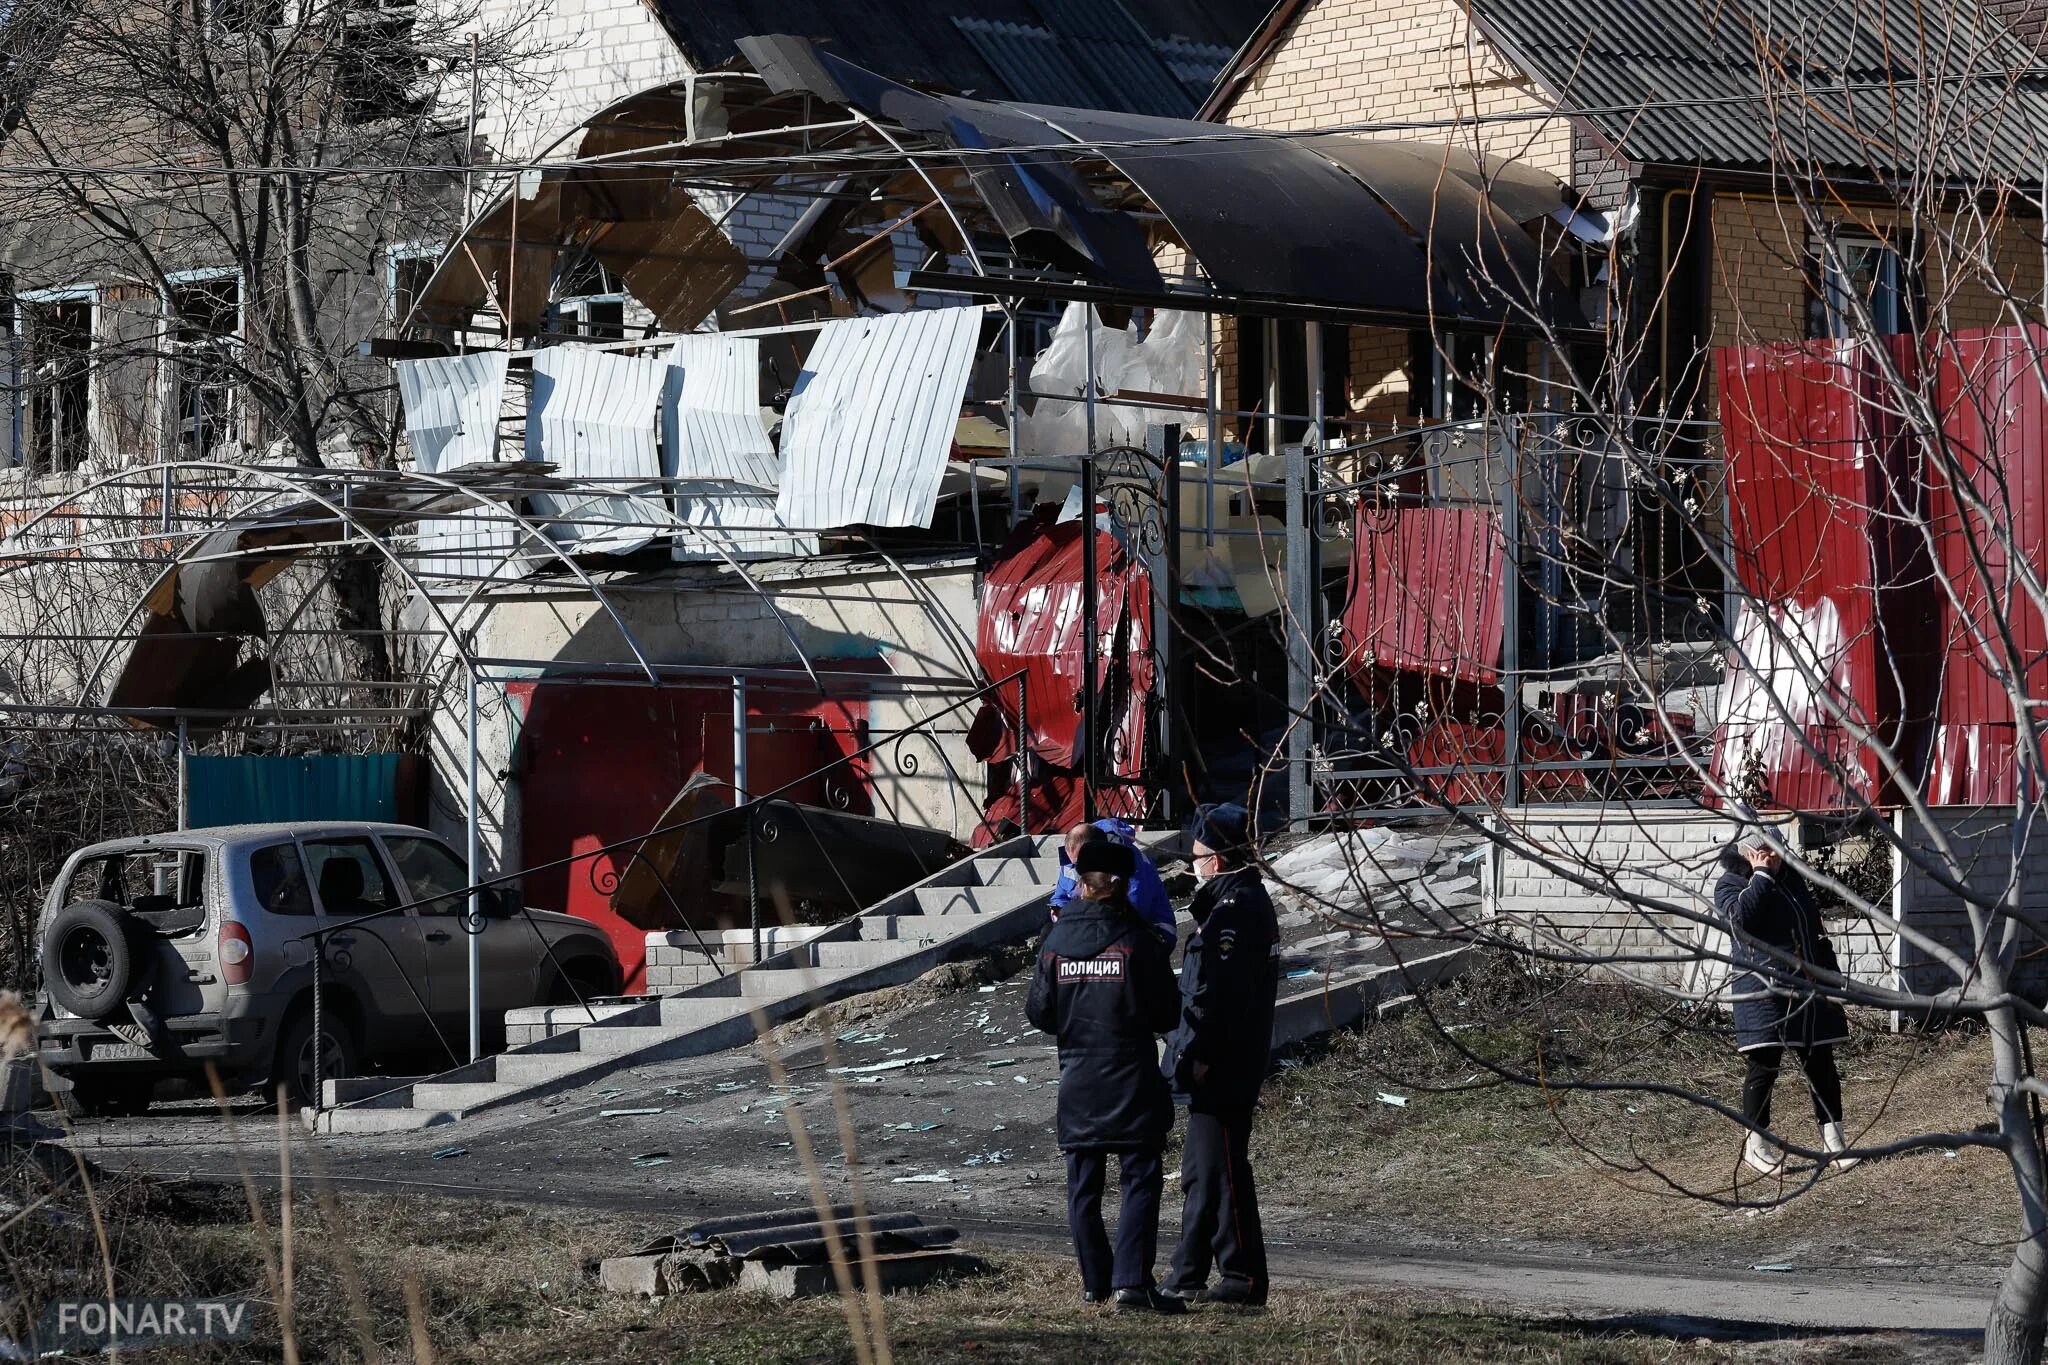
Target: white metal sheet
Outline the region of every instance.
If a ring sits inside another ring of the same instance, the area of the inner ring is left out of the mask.
[[[430,474],[495,459],[509,354],[503,351],[399,362],[395,368],[405,415],[408,441],[417,471]],[[475,510],[420,520],[413,534],[412,570],[429,582],[510,576],[517,568],[506,561],[521,537],[518,528],[503,508],[481,507]]]
[[[668,365],[660,359],[621,356],[582,347],[556,345],[533,356],[533,383],[526,433],[527,458],[554,463],[558,477],[593,484],[592,491],[536,497],[536,514],[548,519],[547,534],[559,544],[587,553],[623,553],[643,547],[668,523],[662,492],[657,426]]]
[[[822,328],[787,408],[782,434],[782,481],[776,506],[788,526],[821,529],[856,524],[929,527],[960,412],[983,314],[979,306],[923,310],[829,322]]]
[[[679,338],[670,355],[663,405],[663,436],[666,473],[685,479],[702,478],[774,489],[780,481],[774,447],[760,414],[759,338],[698,334]]]
[[[417,468],[428,473],[495,458],[499,418],[509,356],[505,351],[495,351],[456,356],[400,361],[395,367],[405,419],[407,438]]]
[[[674,543],[674,558],[685,561],[815,555],[819,548],[817,535],[784,532],[775,507],[780,471],[773,444],[760,415],[758,338],[699,334],[679,338],[670,356],[663,406],[664,471],[682,480],[676,496],[679,516],[691,529],[679,533]]]

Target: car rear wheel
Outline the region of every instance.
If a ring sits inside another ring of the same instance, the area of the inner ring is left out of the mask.
[[[41,960],[45,985],[60,1007],[82,1019],[101,1020],[113,1015],[139,987],[143,956],[137,952],[132,923],[120,907],[108,901],[92,900],[67,905],[53,917],[44,935]]]
[[[56,1096],[58,1104],[66,1114],[75,1117],[101,1116],[120,1117],[139,1115],[147,1110],[153,1098],[154,1082],[146,1078],[74,1078],[71,1089]]]
[[[304,1108],[316,1102],[313,1014],[308,1007],[297,1012],[281,1035],[270,1087],[273,1095],[278,1084],[286,1085],[291,1102]],[[358,1073],[361,1052],[347,1023],[328,1011],[322,1021],[322,1039],[318,1075],[321,1082],[351,1077]]]

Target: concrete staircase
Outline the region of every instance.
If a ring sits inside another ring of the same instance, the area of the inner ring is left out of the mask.
[[[330,1089],[337,1099],[364,1096],[312,1115],[315,1132],[366,1133],[419,1129],[578,1087],[627,1067],[721,1051],[754,1041],[759,1027],[776,1025],[824,1003],[911,980],[941,963],[1024,938],[1035,929],[1058,873],[1057,840],[1049,835],[1015,838],[961,861],[835,926],[765,933],[761,961],[752,962],[752,934],[743,930],[704,935],[705,953],[688,934],[671,935],[650,955],[650,971],[677,993],[635,1000],[514,1010],[506,1018],[509,1051],[435,1076],[385,1085],[372,1094],[353,1081]]]

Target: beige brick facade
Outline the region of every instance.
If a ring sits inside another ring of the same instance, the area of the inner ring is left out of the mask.
[[[1547,112],[1550,103],[1503,60],[1474,28],[1463,8],[1449,0],[1320,0],[1301,15],[1218,118],[1223,122],[1251,128],[1300,129],[1362,124],[1433,125],[1377,132],[1372,135],[1422,141],[1456,139],[1461,145],[1520,159],[1569,179],[1572,165],[1570,127],[1561,116],[1474,126],[1474,117]]]
[[[1564,118],[1548,115],[1549,101],[1507,65],[1452,0],[1321,0],[1304,11],[1217,118],[1232,125],[1272,130],[1367,125],[1365,136],[1416,141],[1452,141],[1470,150],[1519,159],[1568,179],[1572,170],[1571,128]],[[1350,390],[1340,408],[1336,395],[1326,395],[1326,410],[1374,425],[1409,421],[1409,334],[1402,329],[1350,328]],[[1218,386],[1226,407],[1233,406],[1239,383],[1235,321],[1226,318],[1218,333]],[[1473,120],[1507,114],[1536,115],[1530,119],[1481,124]]]

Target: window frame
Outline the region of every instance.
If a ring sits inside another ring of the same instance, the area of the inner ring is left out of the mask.
[[[226,336],[221,349],[238,358],[245,345],[248,303],[246,283],[239,266],[203,268],[167,273],[159,296],[163,345],[168,365],[167,383],[163,386],[166,405],[165,433],[170,439],[165,459],[210,459],[214,447],[200,448],[187,445],[187,431],[196,421],[187,413],[188,371],[194,362],[184,359],[188,351],[195,353],[206,348],[204,344],[182,341],[179,336],[183,319],[176,309],[175,292],[181,288],[233,280],[235,287],[235,321],[233,334]],[[200,387],[218,388],[224,397],[215,446],[237,435],[243,414],[242,385],[232,377],[210,385],[202,382]]]
[[[469,903],[468,889],[471,885],[464,860],[444,841],[429,831],[423,830],[416,834],[380,834],[378,841],[382,845],[386,860],[396,872],[398,885],[412,913],[424,917],[463,916],[468,913]],[[406,870],[392,844],[400,839],[432,846],[446,854],[462,878],[460,890],[424,900]],[[445,901],[451,905],[449,909],[432,909],[428,907]]]
[[[13,417],[14,433],[13,463],[39,476],[70,473],[93,459],[93,433],[100,401],[98,363],[103,308],[101,283],[94,281],[37,289],[16,289],[13,294],[13,334],[17,344],[17,383]],[[86,345],[82,353],[86,391],[78,459],[65,468],[56,468],[57,445],[53,442],[49,469],[32,467],[31,459],[37,448],[33,427],[34,386],[26,378],[34,362],[30,333],[31,310],[80,301],[88,305]]]

